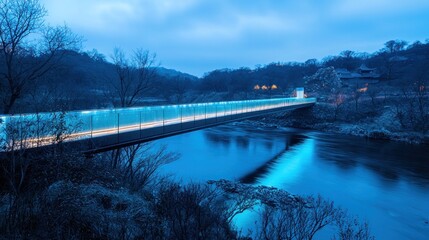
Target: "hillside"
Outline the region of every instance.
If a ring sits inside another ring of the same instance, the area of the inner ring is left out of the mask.
[[[138,92],[141,99],[133,105],[144,105],[161,103],[179,103],[258,98],[263,98],[275,96],[292,96],[295,87],[309,87],[306,81],[319,70],[324,68],[333,67],[340,78],[339,71],[345,71],[356,72],[362,66],[372,69],[377,73],[377,79],[355,79],[355,81],[346,81],[342,78],[342,84],[348,87],[348,96],[352,98],[350,91],[363,88],[370,89],[366,95],[372,94],[370,98],[376,98],[382,95],[400,94],[405,87],[419,84],[425,87],[428,80],[429,58],[429,43],[416,42],[407,46],[402,41],[396,40],[387,42],[384,48],[371,54],[348,51],[343,51],[337,56],[330,56],[319,61],[315,59],[310,59],[303,63],[292,62],[282,63],[272,63],[252,69],[247,68],[214,70],[200,78],[172,69],[168,69],[161,66],[155,68],[151,67],[144,71],[151,72],[149,82],[143,91]],[[14,112],[21,112],[99,108],[105,108],[115,106],[118,100],[112,95],[119,80],[118,69],[102,55],[91,52],[80,52],[68,51],[63,53],[63,58],[59,65],[28,86],[28,91],[23,92],[22,97],[17,100]],[[323,91],[319,91],[315,94],[323,99],[327,97]],[[133,84],[131,80],[134,76],[130,76],[129,83],[131,89]]]

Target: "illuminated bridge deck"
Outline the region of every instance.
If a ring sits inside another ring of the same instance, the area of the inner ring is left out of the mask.
[[[174,105],[98,110],[44,113],[15,115],[0,115],[0,146],[3,152],[23,148],[34,148],[51,145],[60,141],[67,143],[79,144],[86,153],[97,153],[120,147],[153,140],[217,125],[263,115],[299,108],[312,106],[317,100],[313,98],[277,98],[270,99],[235,101]]]

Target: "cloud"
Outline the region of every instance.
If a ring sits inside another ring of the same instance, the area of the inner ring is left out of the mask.
[[[336,54],[345,49],[372,52],[382,47],[383,43],[391,39],[403,39],[408,41],[423,40],[429,36],[426,24],[429,20],[429,1],[423,0],[394,1],[388,0],[333,0],[325,1],[315,0],[301,1],[287,0],[283,1],[273,0],[255,1],[239,0],[83,0],[42,0],[49,12],[48,23],[53,24],[61,24],[65,22],[75,31],[89,40],[85,44],[88,49],[96,48],[108,56],[115,45],[127,51],[137,48],[144,48],[157,53],[160,61],[170,67],[200,75],[217,67],[230,67],[251,66],[277,61],[283,62],[293,60],[303,61],[309,58],[321,58],[327,55]]]
[[[378,16],[389,15],[393,14],[402,13],[408,11],[419,11],[423,9],[427,9],[429,6],[429,1],[425,0],[411,0],[403,1],[381,0],[358,0],[360,1],[352,0],[338,0],[330,6],[331,10],[330,14],[335,16],[346,17],[369,16],[367,15]]]
[[[133,7],[130,3],[120,2],[111,2],[107,1],[105,2],[101,2],[97,4],[96,4],[90,9],[93,9],[93,12],[96,18],[109,19],[115,19],[115,20],[123,18],[129,18],[131,14],[131,16],[135,15],[135,12]]]
[[[295,12],[291,9],[275,8],[263,8],[259,9],[245,5],[238,5],[230,1],[220,1],[216,6],[210,5],[204,5],[196,9],[197,13],[191,14],[184,20],[177,20],[183,24],[177,30],[176,35],[181,39],[188,41],[193,39],[201,41],[230,41],[234,42],[238,40],[244,40],[251,35],[254,37],[258,33],[266,36],[272,34],[278,35],[293,34],[299,34],[311,30],[311,25],[317,20],[313,15],[299,12]]]
[[[159,0],[155,1],[149,0],[144,0],[146,1],[141,1],[140,5],[141,5],[143,9],[145,9],[146,14],[157,19],[165,19],[174,14],[187,11],[197,5],[198,1],[196,0]]]
[[[112,29],[121,30],[130,22],[138,18],[138,8],[134,7],[135,0],[130,1],[106,0],[81,1],[71,0],[63,0],[59,1],[55,0],[45,0],[43,1],[49,12],[48,18],[50,22],[58,24],[58,23],[65,22],[73,28],[94,32],[101,32],[112,31]]]

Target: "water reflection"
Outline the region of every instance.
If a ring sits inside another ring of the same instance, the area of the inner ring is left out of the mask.
[[[267,158],[272,158],[287,149],[291,136],[282,132],[278,131],[271,136],[267,136],[266,132],[258,131],[254,134],[251,134],[251,129],[234,127],[227,125],[184,134],[156,141],[158,143],[167,145],[170,151],[181,153],[181,159],[163,167],[162,171],[167,174],[173,174],[178,179],[186,182],[191,181],[203,181],[223,178],[233,180],[237,180],[262,166],[267,162]]]
[[[359,167],[362,166],[375,173],[380,180],[388,182],[397,181],[404,178],[415,183],[424,188],[429,188],[429,146],[415,145],[365,139],[348,136],[343,136],[339,137],[331,134],[319,134],[313,136],[318,142],[317,154],[321,160],[330,162],[343,169]]]
[[[248,149],[249,147],[249,142],[250,142],[248,138],[249,137],[241,136],[237,136],[235,140],[237,144],[237,146],[243,149]]]
[[[211,145],[220,145],[227,148],[233,145],[242,150],[249,150],[251,146],[251,141],[260,141],[265,148],[270,151],[273,150],[280,141],[285,141],[287,147],[290,142],[294,145],[293,141],[300,141],[294,138],[293,133],[289,134],[286,134],[278,129],[271,129],[271,136],[267,136],[266,130],[259,128],[252,128],[244,126],[240,126],[238,130],[234,129],[227,125],[228,126],[220,126],[215,128],[207,129],[203,131],[205,139],[210,142]]]
[[[368,220],[373,228],[373,232],[378,239],[428,239],[424,237],[429,235],[429,227],[425,223],[425,218],[429,216],[429,190],[427,186],[429,175],[427,171],[428,163],[427,154],[427,147],[375,141],[369,141],[364,139],[326,134],[308,133],[309,138],[300,143],[295,145],[266,164],[264,171],[257,170],[242,180],[245,182],[273,186],[285,189],[296,194],[319,194],[334,201],[338,205],[347,208],[350,212]]]
[[[207,131],[205,135],[206,139],[209,141],[213,144],[219,144],[225,146],[223,147],[227,147],[230,145],[232,138],[232,136],[223,134],[219,134],[215,132],[209,131]]]
[[[270,150],[271,148],[272,150],[273,145],[272,141],[265,141],[264,144],[266,148]]]
[[[282,164],[281,159],[291,157],[289,158],[293,158],[288,162],[289,166],[288,168],[291,170],[297,167],[293,165],[302,164],[302,161],[298,161],[302,156],[295,153],[302,147],[298,145],[302,145],[307,139],[307,142],[304,147],[314,147],[310,144],[314,144],[312,140],[303,135],[289,135],[286,143],[285,150],[276,155],[270,159],[263,165],[240,179],[241,183],[254,183],[257,179],[266,175],[273,169],[275,169],[277,164]],[[304,155],[311,151],[304,152],[300,150]],[[265,185],[274,186],[269,184],[263,184]],[[310,159],[309,157],[305,159]],[[294,174],[290,174],[290,176]]]
[[[368,220],[377,239],[426,239],[429,234],[429,224],[425,224],[429,216],[429,146],[421,146],[368,140],[360,138],[292,129],[265,129],[252,126],[226,125],[180,135],[157,141],[168,145],[169,149],[182,155],[181,159],[165,166],[164,171],[184,181],[205,181],[213,179],[221,179],[240,180],[247,183],[261,184],[279,187],[295,194],[319,194],[334,201],[338,205],[348,209],[350,213]]]
[[[253,173],[248,175],[241,179],[242,182],[249,183],[256,183],[267,186],[272,186],[281,188],[285,188],[285,185],[292,183],[301,176],[302,172],[312,164],[315,145],[315,139],[294,138],[304,140],[301,142],[296,142],[286,151],[280,154],[259,169]]]

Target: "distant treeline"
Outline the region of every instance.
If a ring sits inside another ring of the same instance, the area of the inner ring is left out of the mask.
[[[140,98],[131,105],[144,105],[166,103],[202,102],[206,101],[260,98],[281,95],[289,96],[293,94],[293,88],[305,86],[305,78],[315,74],[320,68],[333,67],[337,69],[346,69],[353,72],[363,64],[368,67],[375,68],[380,75],[379,80],[390,86],[397,87],[410,84],[416,79],[428,78],[429,60],[429,42],[424,43],[418,42],[409,45],[405,42],[400,40],[393,40],[385,43],[383,48],[372,54],[354,52],[349,50],[343,51],[337,56],[330,56],[319,61],[311,58],[303,63],[294,62],[280,63],[272,63],[254,68],[220,69],[209,72],[200,78],[173,70],[166,69],[156,65],[142,66],[153,69],[153,73],[147,81],[147,85],[143,91],[138,92]],[[114,62],[112,57],[106,57],[95,50],[86,52],[64,50],[61,62],[44,75],[28,84],[17,101],[13,109],[12,113],[59,110],[118,107],[118,95],[112,97],[116,82],[120,79],[117,69],[118,65]],[[45,56],[37,56],[33,61],[37,61]]]

